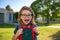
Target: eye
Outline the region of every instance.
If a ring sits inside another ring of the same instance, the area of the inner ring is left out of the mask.
[[[27,16],[25,14],[21,14],[21,16]]]

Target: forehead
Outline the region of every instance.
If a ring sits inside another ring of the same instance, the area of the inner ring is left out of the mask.
[[[27,10],[24,10],[20,13],[23,14],[32,14],[31,11]]]

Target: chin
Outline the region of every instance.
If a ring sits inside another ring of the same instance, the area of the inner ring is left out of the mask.
[[[26,23],[24,24],[28,24],[30,23]]]

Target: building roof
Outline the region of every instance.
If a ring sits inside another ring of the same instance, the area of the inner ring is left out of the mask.
[[[14,12],[11,8],[11,10],[7,10],[3,8],[0,8],[0,13],[7,13],[5,12],[9,13],[14,14]]]
[[[0,13],[4,13],[7,12],[4,8],[0,8]]]

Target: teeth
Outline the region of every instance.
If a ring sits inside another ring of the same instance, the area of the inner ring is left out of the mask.
[[[26,20],[24,21],[28,21],[30,20]]]

